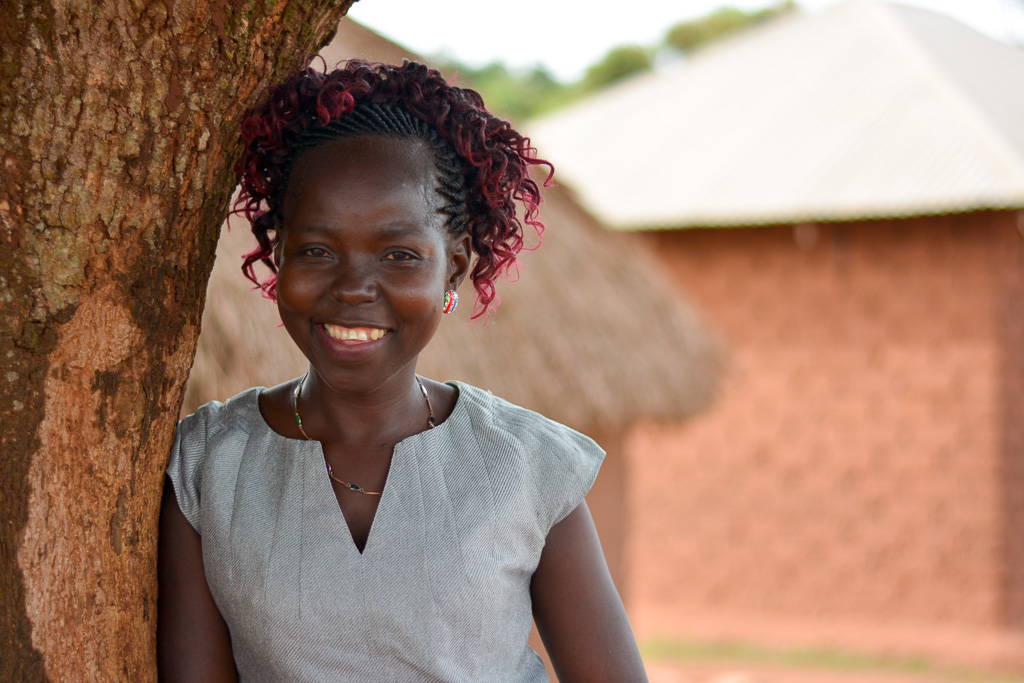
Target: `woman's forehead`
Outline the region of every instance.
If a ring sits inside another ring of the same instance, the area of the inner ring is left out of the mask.
[[[304,153],[294,164],[285,197],[285,213],[290,203],[306,195],[311,187],[316,186],[321,192],[332,189],[336,193],[393,191],[397,187],[409,186],[418,188],[425,198],[432,200],[436,197],[437,172],[432,153],[424,142],[416,138],[401,138],[369,136],[329,141]]]
[[[378,217],[380,223],[410,221],[423,224],[425,218],[437,218],[426,221],[440,227],[444,223],[443,200],[437,192],[437,173],[430,150],[426,145],[414,139],[372,138],[352,138],[329,142],[310,151],[297,162],[294,176],[286,194],[284,210],[285,227],[297,221],[307,225],[340,220],[344,217]]]
[[[385,171],[390,174],[402,173],[407,178],[417,178],[426,183],[436,183],[436,168],[432,152],[423,140],[413,137],[399,137],[379,135],[372,135],[350,138],[342,138],[328,141],[301,154],[294,163],[291,174],[291,180],[302,179],[312,174],[351,169],[366,174]],[[291,181],[288,190],[293,190]]]

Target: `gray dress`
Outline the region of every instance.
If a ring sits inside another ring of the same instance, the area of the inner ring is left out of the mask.
[[[452,416],[438,427],[409,437],[395,446],[392,465],[363,554],[356,549],[327,475],[319,442],[285,438],[271,430],[257,407],[260,388],[251,389],[223,403],[209,402],[180,423],[168,470],[182,512],[202,538],[204,568],[213,597],[230,630],[234,658],[242,681],[548,681],[540,658],[526,644],[532,621],[530,583],[550,528],[574,509],[591,487],[604,453],[592,440],[568,428],[469,385],[452,383],[460,391]]]

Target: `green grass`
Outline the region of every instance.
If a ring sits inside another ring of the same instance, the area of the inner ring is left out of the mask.
[[[940,666],[924,658],[875,656],[825,649],[773,649],[743,643],[721,642],[691,642],[655,638],[640,642],[641,653],[645,659],[694,663],[699,662],[728,662],[743,665],[765,665],[801,669],[847,672],[871,672],[908,675],[925,678],[941,677],[943,681],[981,683],[1024,683],[1022,676]]]

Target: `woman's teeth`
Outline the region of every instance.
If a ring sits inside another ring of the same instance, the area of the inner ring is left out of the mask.
[[[348,328],[335,325],[325,324],[324,329],[330,338],[343,341],[376,341],[386,334],[387,330],[379,328]]]

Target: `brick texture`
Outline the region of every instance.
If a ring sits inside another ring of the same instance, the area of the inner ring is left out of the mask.
[[[1024,234],[1013,211],[834,225],[675,231],[642,235],[729,346],[732,366],[714,406],[684,425],[641,425],[627,440],[629,532],[625,554],[631,610],[658,630],[687,629],[687,615],[737,613],[816,625],[846,620],[871,627],[897,624],[996,632],[1024,627]]]

